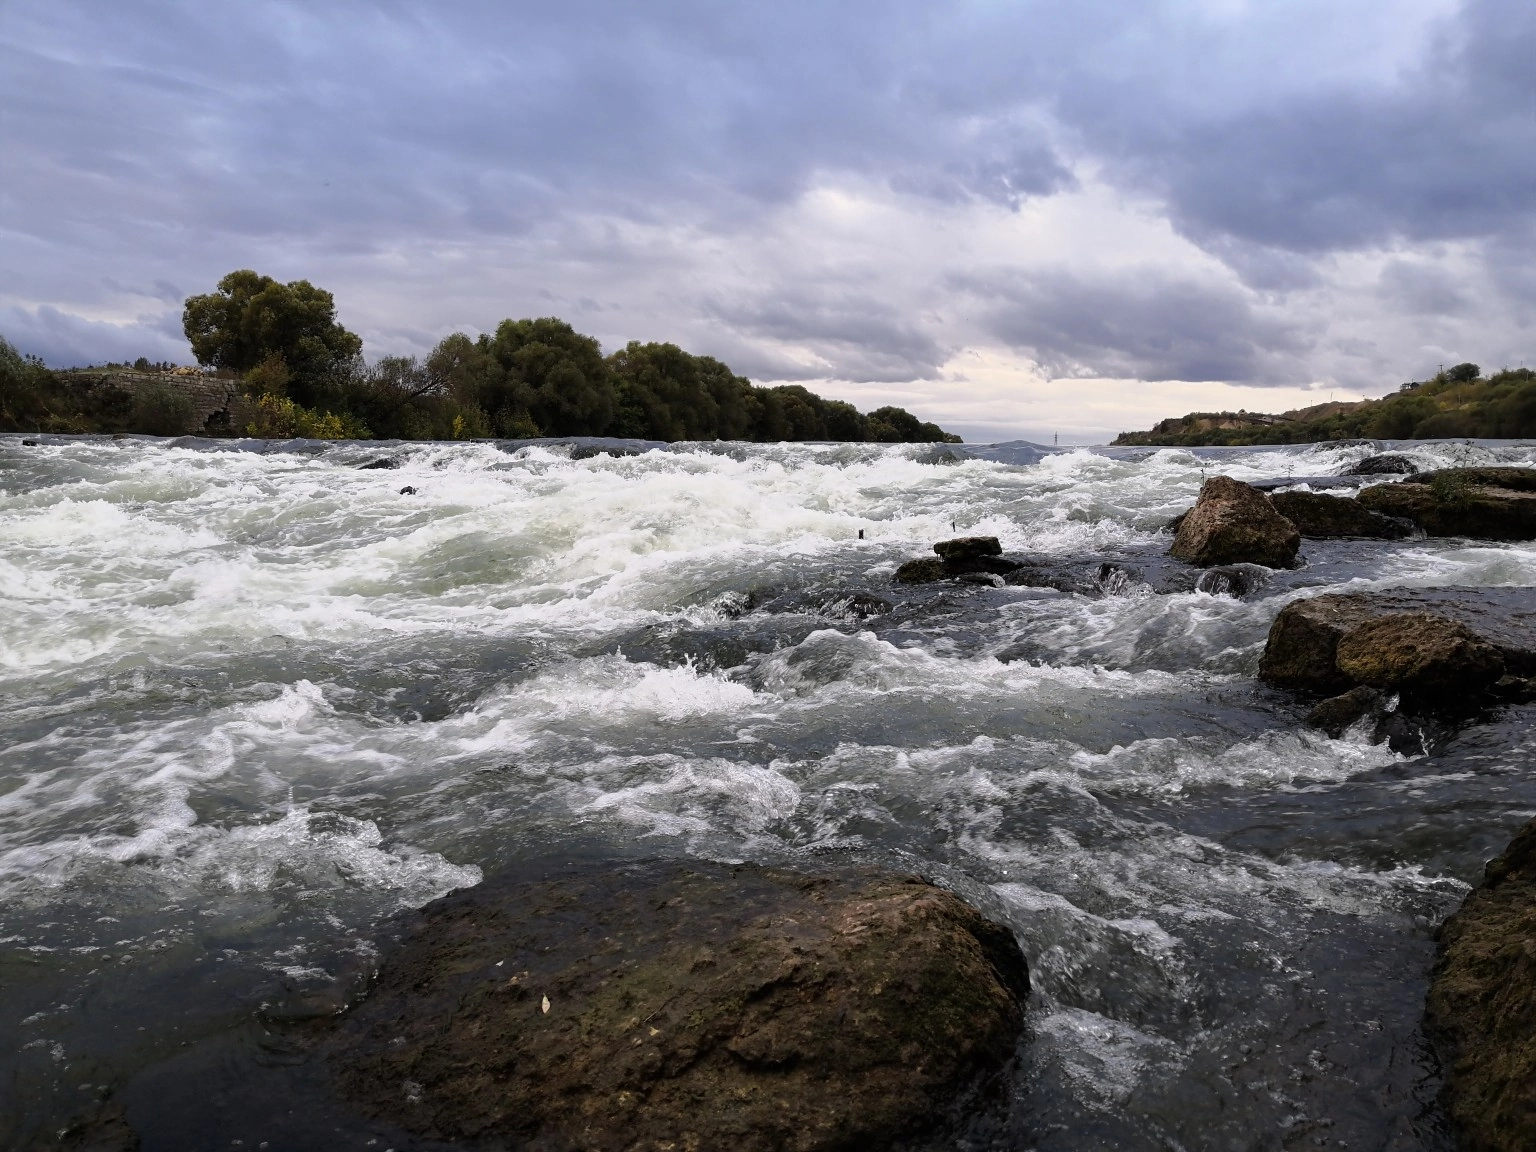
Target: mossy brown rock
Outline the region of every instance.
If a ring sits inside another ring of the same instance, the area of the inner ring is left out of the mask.
[[[892,1148],[941,1124],[952,1107],[1007,1064],[1014,1052],[1029,978],[1014,936],[945,891],[915,878],[874,874],[812,875],[763,868],[673,861],[577,869],[542,879],[500,878],[436,901],[410,920],[402,947],[386,960],[377,988],[348,1018],[329,1047],[342,1090],[367,1111],[423,1136],[491,1147],[652,1152],[675,1149],[795,1152]]]
[[[1536,539],[1536,469],[1505,467],[1446,469],[1420,474],[1400,482],[1377,485],[1363,490],[1357,499],[1362,506],[1385,515],[1406,518],[1430,536],[1455,536],[1508,541]]]
[[[1463,695],[1482,691],[1504,676],[1504,662],[1496,649],[1458,621],[1422,612],[1405,612],[1385,615],[1359,624],[1341,638],[1335,651],[1335,664],[1341,673],[1355,683],[1391,691],[1401,691],[1421,696],[1432,694]]]
[[[1182,518],[1169,554],[1201,567],[1252,562],[1272,568],[1285,568],[1294,564],[1301,537],[1295,525],[1275,510],[1267,497],[1256,489],[1224,475],[1208,478],[1194,507]]]
[[[1380,514],[1361,505],[1357,499],[1326,495],[1321,493],[1295,491],[1275,493],[1268,497],[1273,507],[1296,526],[1304,538],[1358,537],[1384,539],[1401,539],[1413,534],[1413,525],[1409,521]]]
[[[1438,681],[1428,669],[1410,674],[1414,658],[1407,652],[1406,641],[1417,643],[1408,624],[1397,625],[1377,637],[1382,651],[1373,657],[1367,644],[1369,632],[1346,650],[1347,672],[1339,660],[1341,642],[1363,624],[1396,614],[1427,615],[1464,628],[1473,646],[1447,658],[1468,677],[1443,682],[1442,701],[1452,703],[1494,686],[1485,676],[1499,661],[1512,676],[1527,677],[1536,672],[1536,600],[1523,588],[1448,587],[1435,589],[1402,589],[1378,593],[1328,594],[1291,602],[1278,614],[1270,629],[1259,669],[1260,678],[1274,686],[1328,695],[1344,692],[1360,682],[1416,690]],[[1384,646],[1401,628],[1409,630],[1397,636],[1406,643],[1390,655]],[[1400,662],[1399,670],[1388,677],[1386,671],[1388,660]],[[1443,641],[1455,648],[1450,631],[1439,631]],[[1371,660],[1383,661],[1380,673],[1372,668]]]
[[[1426,1004],[1426,1029],[1439,1054],[1446,1077],[1445,1099],[1462,1148],[1468,1152],[1525,1152],[1536,1147],[1536,822],[1530,823],[1517,836],[1502,855],[1487,865],[1484,882],[1440,929],[1441,954],[1433,972]]]

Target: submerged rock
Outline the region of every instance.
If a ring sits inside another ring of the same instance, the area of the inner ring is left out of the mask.
[[[1426,1030],[1439,1054],[1446,1077],[1445,1100],[1461,1146],[1469,1152],[1523,1152],[1536,1147],[1536,946],[1536,824],[1534,820],[1515,837],[1503,854],[1486,865],[1484,882],[1440,928],[1441,954],[1432,973],[1426,1004]]]
[[[398,468],[400,465],[398,461],[394,459],[386,457],[381,457],[357,466],[359,470],[386,470]]]
[[[1199,591],[1214,595],[1224,595],[1240,599],[1263,586],[1268,580],[1270,570],[1260,565],[1248,564],[1237,564],[1210,568],[1199,575],[1195,587]]]
[[[1296,525],[1302,536],[1309,538],[1357,537],[1387,539],[1400,539],[1412,535],[1414,525],[1408,520],[1383,515],[1362,506],[1357,499],[1333,496],[1312,492],[1293,491],[1273,494],[1269,498],[1272,505],[1279,513]]]
[[[1343,475],[1350,476],[1389,475],[1395,474],[1410,475],[1417,473],[1419,469],[1411,459],[1401,454],[1381,454],[1364,458],[1345,470]]]
[[[1257,563],[1274,569],[1293,565],[1301,537],[1294,524],[1277,512],[1264,493],[1227,476],[1213,476],[1204,483],[1197,504],[1182,518],[1169,554],[1201,567],[1240,563]]]
[[[1503,676],[1526,677],[1536,670],[1536,611],[1527,589],[1449,588],[1395,590],[1390,592],[1324,595],[1292,602],[1281,611],[1271,627],[1259,668],[1260,679],[1277,686],[1332,696],[1359,684],[1405,694],[1430,711],[1454,708],[1492,694]]]
[[[1398,483],[1382,484],[1365,489],[1357,499],[1363,507],[1383,514],[1408,519],[1430,536],[1454,536],[1510,541],[1536,539],[1536,469],[1509,467],[1449,469],[1415,475]]]
[[[501,877],[434,902],[408,919],[404,944],[386,960],[377,987],[344,1023],[328,1048],[343,1093],[369,1113],[427,1138],[556,1150],[729,1149],[753,1152],[878,1148],[931,1131],[1013,1058],[1028,987],[1026,965],[1014,937],[944,890],[910,877],[857,873],[827,876],[755,867],[672,861],[570,869],[542,878]]]
[[[1385,715],[1387,698],[1380,690],[1366,685],[1360,685],[1340,695],[1323,700],[1313,708],[1306,718],[1306,724],[1322,730],[1331,737],[1336,739],[1357,722],[1367,717],[1378,720]]]

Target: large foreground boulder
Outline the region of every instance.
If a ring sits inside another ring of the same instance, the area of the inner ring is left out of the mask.
[[[1279,513],[1263,493],[1228,476],[1213,476],[1202,487],[1197,503],[1181,520],[1169,554],[1201,567],[1246,563],[1258,564],[1277,569],[1294,565],[1301,535],[1294,524]]]
[[[409,920],[403,945],[386,960],[377,987],[344,1024],[329,1048],[342,1090],[367,1112],[427,1138],[546,1150],[734,1149],[744,1152],[886,1149],[931,1130],[1014,1056],[1029,978],[1014,936],[944,890],[912,877],[866,874],[820,876],[755,867],[671,861],[576,869],[541,879],[497,878],[432,903]]]
[[[1312,492],[1291,491],[1272,494],[1268,497],[1273,507],[1296,526],[1304,538],[1358,537],[1384,539],[1401,539],[1413,534],[1413,524],[1408,520],[1386,516],[1362,506],[1358,500]]]
[[[1440,588],[1352,594],[1328,594],[1292,602],[1281,611],[1271,626],[1258,674],[1271,685],[1325,695],[1343,692],[1360,685],[1398,694],[1427,710],[1453,709],[1493,692],[1514,698],[1520,687],[1506,682],[1536,675],[1536,606],[1527,588]]]
[[[1363,490],[1357,499],[1364,508],[1390,516],[1408,519],[1430,536],[1453,536],[1512,541],[1536,539],[1536,469],[1511,467],[1445,469],[1414,475],[1402,481],[1374,486]]]
[[[1426,1030],[1438,1050],[1446,1077],[1445,1099],[1462,1148],[1469,1152],[1525,1152],[1536,1147],[1536,821],[1522,829],[1503,854],[1487,865],[1484,882],[1440,929],[1441,954],[1433,972],[1426,1007]]]

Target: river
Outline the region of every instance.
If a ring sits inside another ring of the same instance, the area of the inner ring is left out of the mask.
[[[1018,1074],[1002,1107],[949,1147],[1054,1149],[1447,1149],[1436,1070],[1419,1030],[1434,930],[1536,805],[1532,708],[1509,708],[1409,755],[1304,728],[1304,705],[1254,679],[1268,624],[1286,601],[1321,589],[1536,584],[1536,547],[1455,540],[1304,541],[1305,565],[1244,598],[1154,590],[1169,518],[1189,505],[1210,470],[1252,480],[1333,474],[1378,448],[1366,445],[1187,451],[843,445],[678,445],[626,456],[512,443],[224,445],[132,439],[0,436],[0,1145],[19,1148],[110,1100],[141,1135],[144,1149],[378,1147],[382,1135],[262,1112],[275,1088],[302,1094],[306,1070],[262,1025],[260,1006],[357,978],[377,955],[386,918],[511,864],[541,858],[677,856],[787,863],[856,857],[935,877],[1015,927],[1034,977]],[[945,537],[996,534],[1008,552],[1090,572],[1106,560],[1128,570],[1087,589],[892,584],[894,567]],[[1490,443],[1406,445],[1425,465],[1536,461],[1536,447]]]

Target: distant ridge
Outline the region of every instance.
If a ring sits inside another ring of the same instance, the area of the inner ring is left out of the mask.
[[[1405,383],[1397,392],[1377,400],[1323,403],[1275,415],[1245,412],[1198,412],[1163,420],[1147,431],[1121,433],[1112,444],[1187,446],[1301,443],[1358,438],[1387,439],[1428,439],[1458,437],[1505,438],[1536,437],[1536,371],[1526,368],[1506,369],[1485,378],[1477,364],[1465,363],[1444,371],[1427,381]]]

